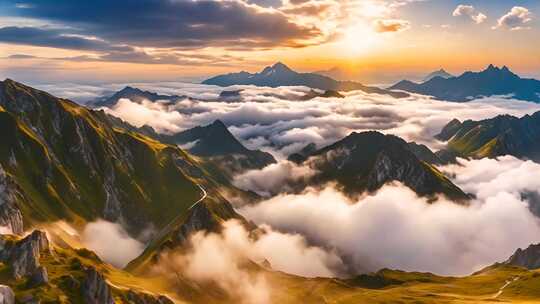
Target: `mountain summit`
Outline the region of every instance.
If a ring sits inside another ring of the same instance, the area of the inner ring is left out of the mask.
[[[428,81],[436,77],[441,77],[445,79],[451,78],[454,77],[454,76],[443,69],[441,68],[442,69],[433,72],[429,74],[424,78],[424,82]]]
[[[329,146],[305,155],[296,155],[292,160],[298,163],[306,163],[313,167],[318,172],[314,179],[318,183],[336,182],[347,193],[356,194],[366,191],[375,191],[381,188],[384,184],[394,181],[399,181],[420,195],[425,196],[433,196],[437,194],[443,194],[456,201],[468,201],[468,196],[434,167],[421,159],[412,149],[410,144],[398,137],[371,131],[359,133],[354,132],[343,139]]]
[[[277,162],[271,154],[257,150],[249,150],[238,141],[222,121],[218,120],[206,126],[200,126],[171,135],[161,135],[164,140],[181,146],[192,154],[207,158],[223,171],[231,175],[238,174],[250,169],[261,169],[271,164]]]
[[[406,80],[400,82],[389,88],[392,90],[400,90],[415,93],[434,96],[436,99],[458,102],[466,102],[481,97],[497,95],[506,95],[511,96],[516,99],[535,102],[540,102],[540,81],[533,79],[528,79],[522,78],[515,74],[506,66],[500,68],[490,64],[486,69],[480,72],[466,72],[460,76],[446,79],[441,77],[436,77],[420,84]]]
[[[338,91],[346,91],[359,90],[370,93],[389,95],[396,98],[401,98],[409,96],[406,92],[394,92],[374,87],[366,86],[356,82],[346,81],[338,81],[329,77],[313,73],[300,73],[293,70],[281,62],[279,62],[271,66],[265,67],[261,72],[252,74],[244,71],[237,73],[226,74],[213,77],[202,82],[204,84],[221,86],[225,87],[235,85],[250,85],[271,87],[290,86],[305,86],[316,89]]]

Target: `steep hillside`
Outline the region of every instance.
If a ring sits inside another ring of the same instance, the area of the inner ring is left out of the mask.
[[[220,187],[204,168],[204,163],[191,157],[176,146],[162,143],[136,132],[119,127],[118,122],[102,112],[89,110],[67,100],[57,98],[8,79],[0,83],[0,126],[4,135],[0,149],[0,180],[5,185],[8,204],[1,205],[0,221],[17,223],[17,209],[22,215],[25,225],[62,219],[79,224],[101,217],[113,221],[122,221],[134,235],[151,225],[159,229],[184,212],[203,195],[199,184],[209,191]],[[228,204],[218,192],[214,191],[215,198],[224,204]],[[6,214],[11,214],[10,220],[6,219]]]
[[[530,159],[537,162],[540,162],[540,111],[531,115],[527,115],[519,118],[508,115],[503,115],[490,119],[479,121],[466,120],[462,123],[456,120],[454,120],[447,125],[437,137],[442,140],[449,140],[447,144],[446,150],[459,156],[466,157],[480,158],[485,157],[495,157],[505,155],[511,155],[523,159]]]
[[[217,120],[210,125],[197,127],[172,135],[160,135],[165,141],[180,145],[190,152],[191,154],[207,158],[223,171],[228,173],[231,176],[252,169],[261,169],[271,164],[277,162],[271,154],[257,150],[250,150],[241,144],[227,128],[223,122]]]
[[[0,241],[3,247],[0,256],[0,285],[9,286],[6,290],[10,291],[18,303],[52,303],[147,304],[170,304],[177,303],[179,299],[172,291],[165,288],[166,283],[158,279],[153,281],[145,278],[135,276],[104,263],[92,252],[85,249],[76,249],[64,244],[60,246],[53,243],[43,231],[36,230],[24,238],[7,235],[0,235]],[[8,304],[14,302],[2,302]]]
[[[354,133],[354,132],[344,139],[304,157],[305,162],[319,171],[314,179],[317,183],[336,182],[348,193],[359,193],[365,191],[375,191],[388,182],[395,181],[401,182],[420,195],[432,196],[438,193],[443,194],[454,200],[467,200],[468,196],[435,168],[418,157],[411,148],[409,144],[400,138],[375,132]]]

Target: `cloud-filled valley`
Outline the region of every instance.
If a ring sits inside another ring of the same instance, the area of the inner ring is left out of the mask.
[[[269,151],[279,158],[285,158],[310,143],[315,143],[319,148],[337,141],[353,131],[375,130],[399,136],[406,140],[426,144],[435,150],[442,145],[432,138],[447,123],[455,117],[461,120],[472,119],[486,119],[501,114],[520,116],[534,113],[540,109],[538,104],[514,100],[502,97],[489,97],[465,103],[455,103],[441,102],[422,95],[413,95],[408,98],[395,99],[387,96],[354,91],[346,94],[346,98],[316,98],[306,101],[298,100],[309,92],[309,88],[301,87],[263,88],[248,86],[236,86],[225,90],[235,90],[242,89],[241,100],[223,101],[202,101],[215,100],[224,89],[219,87],[191,84],[162,83],[158,84],[145,84],[129,84],[141,89],[168,95],[188,96],[194,99],[182,99],[172,103],[165,101],[136,103],[125,99],[121,100],[111,109],[107,109],[108,113],[115,115],[137,126],[148,125],[153,127],[159,132],[176,132],[197,126],[211,123],[217,119],[222,120],[229,128],[231,132],[249,148]],[[69,89],[64,87],[52,91],[61,96],[68,96],[74,90],[78,92],[84,88],[74,86]],[[88,87],[87,92],[95,92],[96,97],[101,93],[120,89],[124,85],[112,85],[101,89],[100,93]]]
[[[487,265],[504,260],[517,248],[539,241],[540,226],[523,194],[538,191],[529,174],[539,165],[509,157],[493,160],[486,159],[470,161],[460,160],[459,164],[440,168],[460,187],[476,197],[467,207],[442,199],[432,204],[400,184],[390,184],[373,194],[351,199],[340,192],[332,185],[291,193],[289,186],[314,174],[311,168],[286,161],[286,157],[313,142],[320,148],[336,141],[354,131],[375,130],[400,136],[406,140],[423,143],[436,150],[445,144],[433,138],[450,119],[487,119],[500,114],[525,115],[540,110],[540,105],[501,97],[485,98],[466,103],[441,102],[419,95],[398,99],[355,91],[347,94],[345,98],[317,98],[305,101],[300,98],[310,91],[302,87],[263,88],[249,87],[232,87],[227,90],[241,89],[241,100],[215,101],[223,89],[210,86],[165,84],[158,86],[139,84],[140,88],[164,94],[189,96],[195,99],[183,98],[174,102],[165,100],[134,102],[125,98],[106,111],[137,126],[149,125],[162,133],[173,133],[200,125],[208,124],[217,119],[228,125],[230,131],[248,147],[268,151],[277,156],[279,162],[260,170],[252,170],[236,177],[235,184],[241,188],[254,191],[268,198],[256,205],[244,207],[239,210],[245,217],[280,233],[289,234],[341,262],[327,265],[314,255],[304,257],[315,265],[325,265],[332,275],[342,275],[377,270],[384,267],[456,275],[469,274]],[[287,272],[307,275],[290,265],[282,265],[279,269]],[[269,261],[275,249],[263,251]],[[329,275],[323,271],[316,271],[317,275]],[[513,176],[525,176],[521,180]],[[517,232],[521,238],[514,237]]]

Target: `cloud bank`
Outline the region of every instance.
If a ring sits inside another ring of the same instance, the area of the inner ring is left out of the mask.
[[[352,273],[375,271],[384,268],[399,269],[409,271],[426,271],[446,275],[467,275],[487,265],[505,260],[518,248],[523,247],[540,240],[538,219],[529,210],[526,202],[511,193],[502,191],[484,199],[475,201],[469,207],[442,200],[431,205],[402,185],[386,185],[374,195],[352,201],[331,186],[322,190],[308,189],[302,194],[276,196],[255,206],[244,206],[240,211],[243,215],[259,224],[265,224],[284,232],[295,232],[305,236],[310,243],[336,251],[346,263]]]
[[[123,268],[129,262],[139,255],[144,250],[144,244],[129,236],[122,226],[118,224],[102,220],[98,220],[87,224],[81,234],[81,242],[89,249],[96,252],[97,255],[105,261],[119,268]]]
[[[168,276],[175,280],[177,276],[184,276],[201,284],[217,284],[232,299],[242,303],[270,303],[272,287],[262,267],[268,262],[274,270],[278,270],[306,277],[336,276],[336,269],[342,268],[342,261],[334,254],[316,247],[308,246],[304,238],[296,234],[285,234],[274,231],[269,226],[262,226],[254,240],[241,224],[233,220],[224,223],[221,234],[198,232],[190,237],[190,249],[186,252],[172,251],[164,253],[160,258],[160,262],[152,269],[153,273]],[[260,263],[261,267],[254,267],[255,263]]]
[[[316,98],[305,102],[298,99],[310,90],[304,87],[263,88],[248,86],[235,86],[227,88],[199,85],[160,84],[156,85],[146,84],[140,88],[164,94],[184,95],[207,99],[217,99],[221,91],[242,89],[240,101],[206,101],[185,99],[172,104],[160,103],[155,104],[145,103],[137,105],[125,100],[107,112],[136,125],[148,124],[161,132],[172,132],[210,123],[217,119],[222,120],[237,137],[249,148],[260,149],[271,152],[278,158],[285,158],[290,154],[298,151],[310,143],[315,143],[319,148],[337,141],[354,131],[378,130],[384,133],[397,135],[409,141],[416,141],[427,145],[434,149],[440,148],[441,144],[432,138],[447,123],[455,117],[461,120],[472,119],[485,119],[501,114],[520,116],[533,113],[540,110],[540,105],[501,97],[489,97],[465,103],[440,102],[426,96],[416,95],[403,99],[395,99],[384,95],[368,94],[358,91],[346,93],[346,98]]]

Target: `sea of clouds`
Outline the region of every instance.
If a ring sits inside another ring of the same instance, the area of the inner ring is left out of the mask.
[[[332,185],[320,188],[307,188],[299,193],[289,194],[286,186],[312,174],[309,168],[298,166],[284,160],[290,154],[312,142],[321,147],[339,140],[354,131],[376,130],[428,145],[435,150],[445,145],[433,138],[450,119],[486,119],[502,114],[521,116],[539,111],[540,105],[501,97],[484,98],[466,103],[453,103],[434,100],[427,96],[413,95],[409,98],[397,99],[382,95],[348,92],[345,98],[316,98],[305,102],[299,99],[310,90],[302,87],[275,88],[231,87],[226,90],[243,89],[239,101],[217,101],[222,88],[192,84],[162,83],[158,84],[130,84],[143,89],[170,95],[186,95],[196,99],[183,98],[173,103],[165,101],[135,103],[125,98],[106,111],[137,126],[150,125],[160,132],[168,133],[208,124],[220,118],[247,147],[272,152],[280,162],[260,170],[250,171],[235,178],[236,185],[247,190],[252,190],[266,196],[261,203],[240,208],[239,212],[262,227],[263,233],[256,239],[250,238],[242,226],[229,222],[221,235],[199,233],[192,239],[193,247],[191,253],[170,257],[171,265],[181,265],[189,277],[202,280],[220,277],[219,285],[232,293],[248,291],[235,290],[234,286],[244,283],[256,290],[267,285],[264,278],[243,273],[239,260],[267,260],[274,269],[304,276],[346,276],[361,272],[375,271],[384,267],[413,271],[427,271],[445,275],[467,275],[488,265],[505,260],[517,249],[540,241],[539,207],[532,197],[540,197],[540,165],[508,156],[497,159],[460,160],[458,164],[440,167],[463,190],[475,195],[469,206],[459,205],[441,198],[433,205],[399,183],[386,185],[376,193],[353,199],[342,194]],[[91,91],[95,96],[121,89],[124,85],[112,85]],[[263,301],[267,296],[263,287],[261,293],[237,295]],[[116,230],[101,222],[99,228]],[[204,268],[208,264],[224,266],[211,269]],[[59,88],[56,95],[70,97]],[[135,252],[141,251],[139,245],[132,243]],[[216,256],[213,251],[225,253]]]
[[[229,128],[231,132],[249,148],[260,149],[273,153],[278,159],[283,159],[290,154],[298,151],[311,142],[320,147],[333,143],[354,131],[375,130],[400,136],[406,140],[426,144],[435,150],[443,145],[432,137],[447,123],[456,117],[461,120],[472,119],[485,119],[501,114],[520,116],[533,113],[540,110],[540,105],[501,97],[493,97],[480,99],[466,103],[441,102],[426,96],[414,95],[408,98],[396,99],[385,95],[367,94],[360,91],[345,93],[346,98],[317,98],[305,101],[298,100],[310,90],[305,87],[264,88],[249,86],[236,86],[225,88],[197,84],[175,83],[134,83],[128,85],[160,94],[193,97],[180,99],[172,104],[166,101],[135,103],[127,99],[121,99],[112,109],[106,109],[108,113],[119,117],[137,126],[148,125],[163,133],[177,132],[197,126],[209,124],[218,119],[222,120]],[[40,88],[48,90],[61,97],[85,96],[77,100],[90,100],[105,95],[109,95],[129,84],[116,84],[98,87],[67,85],[44,86]],[[235,101],[216,101],[223,90],[241,90],[242,99]]]

